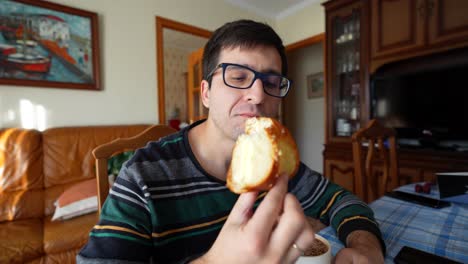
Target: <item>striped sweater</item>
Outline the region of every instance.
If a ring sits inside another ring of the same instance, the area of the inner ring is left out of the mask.
[[[122,168],[103,206],[99,222],[90,233],[89,240],[77,257],[78,263],[183,263],[206,252],[212,245],[239,196],[226,189],[226,183],[208,174],[197,161],[188,143],[188,129],[200,123],[196,123],[189,127],[155,142],[151,142],[145,147],[136,151],[134,155]],[[318,219],[326,225],[332,225],[337,231],[339,237],[343,242],[349,233],[357,229],[370,231],[381,239],[381,234],[373,217],[373,213],[367,205],[339,186],[332,183],[318,173],[311,170],[301,163],[297,175],[289,183],[289,192],[295,194],[302,206],[306,215]],[[260,203],[263,195],[259,195],[256,205]]]

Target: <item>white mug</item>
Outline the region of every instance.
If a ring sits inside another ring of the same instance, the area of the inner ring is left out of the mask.
[[[316,256],[301,256],[296,262],[296,264],[330,264],[332,259],[331,252],[331,247],[329,242],[323,237],[317,234],[315,234],[315,238],[319,240],[324,243],[327,247],[328,249],[324,254]]]

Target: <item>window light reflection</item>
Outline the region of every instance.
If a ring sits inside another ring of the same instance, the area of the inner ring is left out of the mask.
[[[28,99],[20,99],[20,116],[21,124],[22,128],[31,129],[36,129],[40,131],[45,130],[47,126],[46,121],[46,108],[42,105],[36,105]]]
[[[34,108],[32,103],[30,100],[22,99],[20,101],[20,112],[21,124],[23,128],[30,129],[34,128]]]

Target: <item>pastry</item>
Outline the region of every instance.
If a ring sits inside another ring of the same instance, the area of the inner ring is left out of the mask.
[[[299,166],[299,156],[296,144],[287,128],[280,123],[276,119],[264,117],[253,117],[246,120],[244,133],[239,136],[234,147],[231,161],[227,176],[227,187],[233,192],[238,194],[251,191],[262,191],[269,190],[274,184],[279,176],[285,173],[291,178],[295,175]]]

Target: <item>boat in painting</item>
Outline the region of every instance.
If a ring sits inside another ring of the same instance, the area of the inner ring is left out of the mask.
[[[17,46],[7,45],[4,44],[0,45],[0,64],[6,71],[16,70],[33,73],[48,73],[50,69],[51,63],[51,58],[40,54],[33,49],[37,46],[37,42],[29,40],[25,41],[21,40],[17,40]]]
[[[62,82],[93,83],[93,65],[90,59],[92,55],[91,42],[86,32],[87,24],[86,19],[81,20],[75,17],[22,4],[8,1],[4,2],[0,1],[0,44],[5,48],[0,55],[0,76],[17,79],[39,79]],[[12,46],[16,48],[15,52],[12,52]],[[11,45],[8,50],[6,50],[7,45]]]

